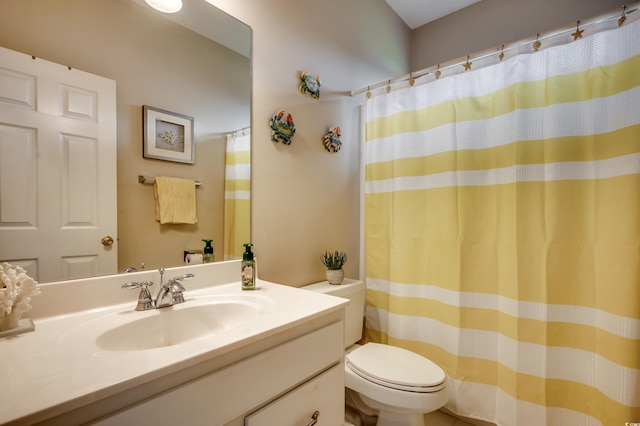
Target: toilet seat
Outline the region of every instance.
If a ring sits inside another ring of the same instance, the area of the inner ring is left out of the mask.
[[[430,393],[442,390],[445,385],[445,373],[441,368],[431,361],[413,352],[397,347],[375,343],[368,343],[346,354],[346,366],[357,375],[368,381],[397,390],[421,393]]]

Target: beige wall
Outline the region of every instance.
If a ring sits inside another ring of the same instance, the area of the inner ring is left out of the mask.
[[[409,64],[409,30],[383,0],[325,0],[321,1],[277,0],[208,0],[251,26],[253,30],[253,103],[252,236],[261,278],[293,286],[324,280],[324,268],[319,259],[322,252],[328,249],[346,250],[351,258],[344,267],[347,277],[357,277],[358,270],[360,218],[359,203],[359,107],[363,99],[349,97],[349,91],[407,71]],[[268,118],[280,109],[292,113],[297,132],[290,147],[271,142]],[[319,75],[322,82],[320,100],[315,100],[298,92],[298,73],[301,69]],[[322,146],[322,137],[331,125],[341,125],[343,149],[331,155]]]
[[[570,24],[574,24],[579,20],[585,22],[594,16],[620,8],[627,2],[618,0],[483,0],[453,14],[413,30],[411,36],[411,71],[416,71],[449,61],[463,58],[467,55],[532,37]]]
[[[201,249],[204,245],[201,238],[213,239],[220,259],[222,255],[225,133],[249,125],[250,108],[249,59],[157,16],[155,12],[126,0],[3,0],[0,16],[0,46],[15,50],[115,80],[117,85],[118,155],[118,209],[119,269],[145,262],[148,269],[182,264],[183,249]],[[142,108],[144,104],[195,117],[196,165],[189,165],[142,158]],[[153,186],[138,184],[138,173],[150,176],[165,175],[202,180],[204,185],[197,192],[199,224],[195,225],[159,225],[154,219]]]

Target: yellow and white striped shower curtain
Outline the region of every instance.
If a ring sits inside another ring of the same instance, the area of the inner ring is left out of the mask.
[[[447,407],[460,415],[487,420],[503,426],[578,425],[619,425],[640,420],[640,20],[636,17],[618,27],[566,43],[512,57],[496,64],[372,97],[366,104],[365,193],[365,226],[368,339],[404,347],[430,358],[447,372],[451,396]]]
[[[224,260],[241,258],[244,251],[243,243],[250,242],[250,160],[251,154],[249,129],[227,135],[225,166],[225,196],[224,219]]]

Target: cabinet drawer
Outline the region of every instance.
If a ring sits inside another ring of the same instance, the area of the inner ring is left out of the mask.
[[[335,426],[344,424],[344,388],[343,383],[344,369],[343,364],[338,364],[320,375],[291,391],[268,405],[253,413],[245,418],[245,426],[305,426],[313,423],[314,413],[318,413],[315,417],[317,426]]]

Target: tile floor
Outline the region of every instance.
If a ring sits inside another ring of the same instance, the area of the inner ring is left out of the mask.
[[[434,411],[436,412],[429,413],[425,415],[425,426],[493,426],[493,423],[491,423],[475,420],[469,419],[469,422],[463,420],[448,414],[443,411]]]
[[[425,415],[425,426],[496,426],[491,423],[471,419],[467,422],[461,419],[441,411],[436,411]],[[361,418],[352,414],[347,409],[345,426],[370,426],[376,424],[376,418],[374,417]]]
[[[436,412],[429,413],[425,415],[425,425],[434,426],[473,426],[473,425],[457,418],[449,415],[441,411],[434,411]]]

